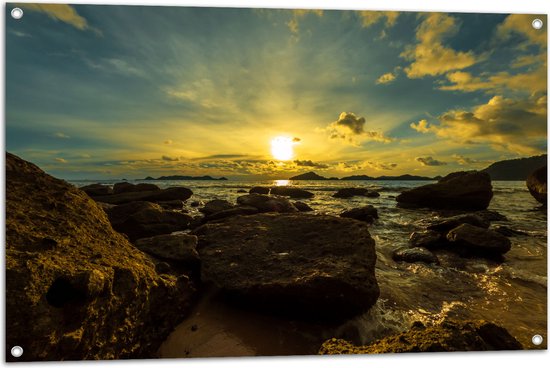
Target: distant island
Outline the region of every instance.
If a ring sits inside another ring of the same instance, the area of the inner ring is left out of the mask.
[[[228,180],[228,179],[224,177],[218,178],[214,178],[210,176],[206,175],[207,176],[200,176],[196,177],[192,176],[186,176],[175,175],[171,176],[162,176],[158,178],[154,178],[150,176],[149,176],[144,179],[139,179],[142,180],[165,180],[163,181],[170,180]]]
[[[314,172],[309,172],[303,174],[291,177],[289,180],[352,180],[401,180],[399,181],[408,180],[438,180],[442,177],[438,176],[433,178],[420,176],[415,176],[407,174],[398,176],[387,176],[373,177],[365,175],[356,175],[344,177],[339,179],[334,177],[328,178],[319,175]]]
[[[524,181],[532,172],[541,167],[547,165],[547,155],[543,153],[543,155],[526,158],[515,159],[499,161],[494,163],[481,171],[488,172],[492,180],[515,181]]]

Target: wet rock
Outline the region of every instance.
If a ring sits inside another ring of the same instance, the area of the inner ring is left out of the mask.
[[[112,226],[118,232],[126,234],[133,243],[136,239],[171,233],[187,229],[192,219],[189,215],[176,212],[163,210],[159,205],[148,202],[132,202],[130,203],[116,206],[108,210],[107,213]]]
[[[466,214],[445,218],[439,219],[432,222],[426,229],[438,232],[442,234],[446,234],[452,229],[462,224],[468,224],[479,227],[485,228],[489,228],[490,224],[488,221],[486,221],[479,216],[472,214]]]
[[[378,197],[380,194],[374,191],[370,191],[366,188],[342,188],[337,191],[333,196],[335,198],[350,198],[354,196]]]
[[[204,222],[217,220],[233,216],[244,215],[248,215],[255,214],[259,212],[257,208],[250,206],[238,206],[222,211],[214,213],[211,215],[205,217]]]
[[[191,207],[198,207],[203,205],[204,203],[201,201],[192,201],[190,204]]]
[[[272,187],[270,193],[271,195],[275,195],[288,197],[295,198],[311,198],[315,195],[314,194],[308,191],[299,188],[284,186],[280,186],[276,187]]]
[[[534,171],[527,179],[526,184],[531,195],[539,202],[546,205],[547,203],[547,165]]]
[[[170,266],[167,262],[157,262],[159,263],[155,264],[155,269],[158,274],[169,274],[172,270]]]
[[[191,197],[192,193],[190,189],[182,187],[173,187],[165,189],[150,191],[128,192],[103,196],[92,196],[93,199],[99,202],[114,204],[124,204],[139,201],[144,201],[153,202],[164,201],[179,200],[184,201]]]
[[[422,247],[408,248],[403,247],[395,250],[392,255],[392,259],[397,262],[401,262],[414,263],[420,262],[430,264],[432,263],[437,264],[439,263],[438,258],[431,252],[427,249]]]
[[[219,212],[230,209],[234,207],[234,205],[226,200],[215,199],[206,203],[203,208],[202,207],[199,211],[203,213],[207,216]]]
[[[78,188],[83,191],[90,196],[97,196],[108,195],[113,193],[113,188],[107,185],[103,185],[98,183],[96,184],[92,184]]]
[[[7,361],[95,360],[100,359],[152,358],[167,335],[185,316],[188,310],[192,292],[189,279],[184,276],[158,275],[150,258],[130,244],[123,236],[112,229],[105,213],[88,195],[63,181],[51,177],[34,165],[8,153],[6,157],[6,299],[6,346],[24,346],[24,355],[17,359],[6,353]],[[56,240],[55,246],[43,247],[44,239]]]
[[[234,217],[218,222],[205,224],[193,232],[200,237],[198,249],[202,261],[201,274],[202,281],[210,281],[227,292],[233,298],[258,308],[304,318],[322,318],[326,320],[344,320],[367,311],[375,302],[379,293],[374,271],[376,259],[374,244],[367,227],[356,221],[330,216],[302,214],[262,214]]]
[[[269,194],[270,190],[270,188],[266,187],[254,187],[250,189],[249,194],[261,194],[265,195]]]
[[[239,189],[238,191],[237,189],[237,193],[247,193],[247,191],[243,189]]]
[[[158,191],[161,189],[157,185],[148,183],[144,183],[134,184],[126,182],[121,182],[119,183],[115,183],[113,187],[113,193],[116,194],[132,192],[153,191]]]
[[[183,234],[168,234],[139,239],[135,241],[135,246],[139,249],[158,258],[188,264],[197,264],[200,260],[196,249],[197,243],[197,238],[195,235]]]
[[[522,345],[504,328],[488,321],[455,321],[446,319],[438,325],[425,327],[418,325],[403,333],[387,337],[365,346],[355,346],[344,340],[336,339],[327,340],[321,347],[319,354],[327,355],[336,354],[371,354],[417,352],[437,352],[472,351],[519,350],[523,349]]]
[[[520,236],[525,236],[529,235],[529,234],[523,231],[513,229],[506,226],[499,226],[494,226],[493,230],[507,237]]]
[[[172,200],[170,201],[158,201],[157,204],[161,206],[164,209],[182,210],[184,205],[184,202],[180,200]]]
[[[435,249],[440,248],[446,243],[446,239],[441,233],[430,230],[425,231],[411,233],[409,240],[409,245],[411,248],[416,247],[420,247],[430,249]]]
[[[496,221],[508,221],[507,217],[503,215],[496,211],[490,210],[484,210],[480,211],[476,211],[475,214],[487,222]]]
[[[376,207],[375,209],[372,205],[368,205],[360,208],[356,208],[344,211],[340,215],[340,217],[349,218],[355,219],[360,221],[364,221],[368,223],[373,223],[375,219],[378,219],[378,213]]]
[[[286,198],[278,197],[273,197],[264,195],[254,194],[249,194],[237,198],[237,203],[243,206],[248,206],[257,208],[259,212],[278,212],[282,213],[295,212],[299,212]]]
[[[511,249],[511,244],[510,240],[500,233],[468,224],[463,224],[448,232],[447,239],[449,242],[449,248],[460,253],[463,252],[474,255],[497,256],[501,255],[507,252]]]
[[[294,207],[295,207],[301,212],[309,212],[314,210],[307,204],[303,202],[298,201],[293,203]]]
[[[404,191],[396,199],[400,207],[410,208],[419,207],[441,209],[481,210],[487,208],[493,195],[490,177],[486,172],[469,171],[471,172],[458,172],[452,173],[439,180],[438,183],[430,184]]]

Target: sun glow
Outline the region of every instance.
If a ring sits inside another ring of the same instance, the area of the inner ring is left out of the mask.
[[[282,136],[278,136],[271,140],[271,152],[273,157],[278,160],[283,161],[291,160],[294,156],[293,146],[295,143],[292,138]]]

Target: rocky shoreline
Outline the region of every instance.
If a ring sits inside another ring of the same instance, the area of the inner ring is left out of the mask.
[[[338,216],[316,214],[310,205],[299,200],[312,198],[314,193],[291,187],[254,187],[239,197],[235,203],[220,199],[204,203],[193,201],[193,191],[182,187],[161,189],[154,184],[119,183],[113,186],[93,184],[78,189],[46,174],[34,165],[8,153],[6,157],[7,183],[6,255],[7,259],[7,346],[26,344],[24,360],[110,359],[155,357],[161,344],[200,302],[205,290],[216,294],[215,302],[289,321],[334,327],[371,309],[385,286],[378,283],[375,272],[376,245],[368,226],[379,220],[378,210],[370,205],[346,209]],[[501,262],[511,247],[513,232],[489,226],[502,215],[486,210],[493,196],[490,178],[482,172],[451,173],[435,183],[405,191],[395,199],[402,208],[426,207],[448,212],[437,220],[427,219],[425,230],[410,233],[409,247],[394,249],[393,258],[396,262],[439,263],[438,255],[450,252],[466,258],[479,257]],[[504,329],[488,321],[446,321],[432,326],[413,324],[410,331],[361,347],[326,336],[326,342],[315,340],[322,354],[521,349],[521,344]],[[539,202],[546,204],[546,184],[539,173],[527,181],[528,189]],[[379,193],[361,188],[345,188],[334,193],[333,198],[378,197]],[[188,200],[191,207],[198,207],[202,215],[193,217],[185,210]],[[253,351],[243,349],[241,355],[253,355]],[[495,334],[493,339],[487,338],[487,330]]]

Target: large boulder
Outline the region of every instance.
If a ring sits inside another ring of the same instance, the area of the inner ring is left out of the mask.
[[[215,199],[208,202],[202,207],[199,211],[203,213],[207,216],[219,212],[233,208],[234,206],[233,204],[226,200]]]
[[[264,187],[256,186],[258,187],[254,187],[249,190],[249,194],[261,194],[265,195],[269,194],[270,190],[270,188],[268,187]]]
[[[149,202],[132,202],[125,204],[119,205],[106,210],[108,216],[113,228],[118,232],[126,234],[133,243],[136,239],[171,233],[187,229],[192,221],[192,217],[182,213],[164,210],[160,205]]]
[[[319,353],[324,355],[341,354],[372,354],[418,352],[439,352],[474,351],[522,350],[522,346],[506,329],[490,322],[484,321],[456,321],[447,319],[436,325],[427,327],[420,323],[414,323],[411,329],[400,334],[387,337],[365,346],[356,346],[344,340],[334,338],[326,341],[321,347]]]
[[[8,361],[30,361],[141,358],[152,358],[161,343],[178,323],[184,318],[189,306],[192,289],[187,276],[158,275],[150,258],[130,244],[123,236],[112,229],[104,211],[82,191],[63,181],[51,177],[34,165],[11,154],[6,153],[6,293],[5,356]],[[8,350],[15,345],[23,346],[24,354],[19,358],[12,357]]]
[[[90,196],[100,196],[113,194],[113,189],[111,186],[105,185],[98,183],[94,184],[91,184],[78,188],[83,191]]]
[[[265,195],[255,194],[248,194],[237,198],[237,203],[242,206],[254,207],[258,209],[258,212],[278,212],[282,213],[293,212],[299,212],[296,208],[288,199],[280,197],[274,197]]]
[[[379,197],[380,195],[378,192],[374,191],[370,191],[366,188],[356,188],[352,187],[350,188],[343,188],[338,190],[333,196],[335,198],[350,198],[354,196],[364,196],[373,198],[375,197]]]
[[[139,239],[135,242],[135,246],[144,252],[164,260],[192,265],[199,263],[199,256],[196,249],[197,243],[197,238],[195,235],[185,234],[166,234],[152,237]]]
[[[340,215],[340,217],[356,219],[356,220],[363,221],[368,223],[372,223],[379,218],[377,209],[370,205],[366,206],[343,211]]]
[[[99,202],[114,204],[123,204],[138,201],[145,201],[154,202],[163,201],[180,200],[184,201],[191,197],[192,193],[190,189],[182,187],[173,187],[160,190],[137,191],[101,196],[92,196],[93,199]]]
[[[428,225],[426,229],[438,232],[445,235],[452,229],[457,227],[462,224],[468,224],[479,227],[485,228],[489,228],[490,222],[485,220],[479,216],[474,214],[462,214],[464,215],[459,215],[440,219],[432,221],[431,225]]]
[[[262,214],[232,217],[220,222],[206,224],[193,232],[200,237],[198,249],[201,259],[201,277],[203,281],[212,282],[234,298],[259,308],[304,318],[321,318],[325,320],[345,320],[365,312],[374,304],[379,295],[374,269],[376,261],[375,244],[369,233],[368,228],[357,221],[330,216],[301,214]]]
[[[507,237],[495,231],[482,228],[465,223],[448,232],[447,239],[449,242],[449,248],[460,253],[491,256],[499,256],[507,252],[511,249],[511,242]]]
[[[402,192],[396,199],[400,207],[419,207],[441,209],[481,210],[487,208],[491,200],[493,195],[490,176],[484,172],[471,171],[467,172],[458,172],[452,173],[439,180],[438,183],[425,185]]]
[[[527,179],[526,183],[529,191],[534,198],[539,202],[543,204],[547,204],[547,165],[534,171]]]
[[[270,193],[272,195],[284,196],[294,198],[311,198],[315,195],[314,194],[308,191],[298,188],[286,186],[277,186],[271,188]]]
[[[153,191],[158,191],[161,189],[157,185],[149,183],[144,183],[134,184],[127,182],[122,182],[118,183],[115,183],[113,187],[113,193],[116,194],[132,192]]]

